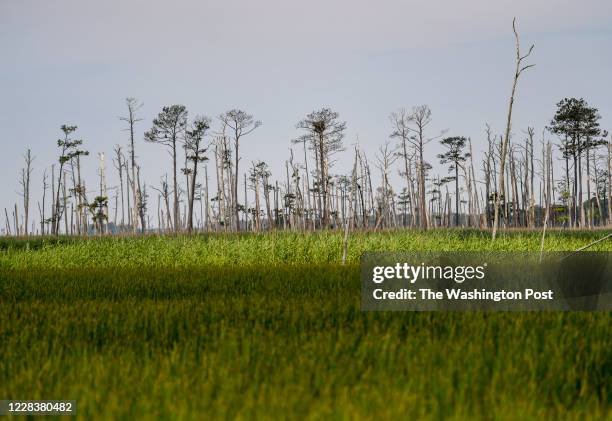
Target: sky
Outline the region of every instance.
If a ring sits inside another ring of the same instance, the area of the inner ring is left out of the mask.
[[[163,105],[180,104],[187,106],[191,116],[206,115],[214,117],[231,108],[242,108],[264,124],[243,141],[241,166],[260,159],[269,162],[273,173],[281,179],[292,139],[300,135],[294,125],[312,110],[330,106],[347,122],[345,145],[349,150],[357,141],[372,159],[392,131],[388,115],[399,108],[425,104],[431,108],[433,120],[428,133],[434,136],[441,132],[470,137],[477,155],[485,146],[484,124],[489,123],[496,134],[504,131],[515,58],[512,19],[516,17],[523,50],[536,44],[529,62],[537,65],[520,76],[512,129],[514,139],[522,138],[527,127],[533,125],[539,138],[555,111],[555,104],[564,97],[582,97],[600,110],[602,127],[612,129],[612,2],[606,0],[569,1],[565,0],[436,0],[432,1],[294,0],[174,0],[107,0],[103,2],[78,0],[0,0],[0,123],[2,150],[0,158],[0,210],[11,208],[18,199],[18,173],[23,164],[22,154],[30,147],[35,155],[32,192],[35,215],[43,170],[57,161],[57,141],[62,123],[78,125],[75,137],[82,138],[86,149],[91,152],[85,172],[89,188],[96,184],[97,152],[106,152],[108,185],[115,186],[118,180],[109,159],[115,144],[127,145],[128,136],[119,117],[126,113],[124,99],[131,95],[144,103],[137,128],[137,154],[142,166],[142,175],[149,185],[158,183],[161,176],[171,168],[167,152],[159,145],[145,144],[143,134]],[[348,172],[352,164],[351,152],[339,154],[333,173]],[[436,155],[441,149],[432,142],[425,157],[439,172]]]

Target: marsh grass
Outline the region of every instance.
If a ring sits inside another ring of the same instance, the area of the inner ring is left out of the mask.
[[[182,236],[164,236],[150,235],[141,237],[121,236],[78,238],[77,237],[0,239],[0,267],[7,268],[100,268],[138,268],[143,267],[174,268],[200,267],[211,265],[294,264],[317,264],[340,263],[342,254],[342,233],[338,231],[305,233],[285,232],[280,231],[271,233],[221,234]],[[491,242],[489,232],[474,230],[432,230],[428,231],[402,231],[358,232],[351,234],[347,262],[357,263],[362,253],[369,251],[423,251],[427,250],[448,251],[539,251],[540,234],[536,231],[515,231],[500,235],[495,242]],[[603,236],[599,231],[551,231],[547,236],[545,250],[550,251],[571,251]],[[612,250],[612,240],[598,244],[592,250]]]
[[[152,418],[175,419],[246,418],[405,419],[609,419],[612,400],[612,334],[610,313],[361,313],[358,257],[364,250],[483,250],[491,247],[513,250],[538,249],[538,236],[519,232],[502,238],[494,247],[482,233],[456,231],[448,233],[362,233],[352,237],[348,266],[340,266],[341,233],[186,237],[107,238],[87,240],[69,239],[26,247],[22,244],[5,244],[0,258],[0,395],[3,399],[76,399],[81,418],[117,419]],[[550,238],[549,247],[567,251],[598,236],[577,233]]]

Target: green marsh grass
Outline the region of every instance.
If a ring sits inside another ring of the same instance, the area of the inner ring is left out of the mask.
[[[540,246],[538,233],[519,232],[505,235],[492,246],[488,234],[475,231],[437,231],[429,232],[357,233],[351,239],[348,266],[340,266],[342,233],[295,234],[291,233],[128,238],[6,240],[0,244],[0,399],[77,399],[80,418],[117,419],[151,418],[176,419],[254,418],[259,419],[297,418],[320,419],[610,419],[612,398],[612,318],[606,313],[361,313],[358,257],[365,250],[536,250]],[[601,233],[552,233],[547,240],[547,250],[571,250],[599,237]],[[597,250],[612,250],[610,243],[602,243]]]

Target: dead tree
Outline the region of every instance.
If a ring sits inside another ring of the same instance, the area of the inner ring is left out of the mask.
[[[427,164],[424,158],[424,151],[425,145],[441,136],[443,134],[433,137],[426,137],[425,130],[430,124],[432,120],[430,108],[426,105],[420,105],[413,108],[409,114],[405,112],[396,113],[395,117],[391,116],[394,122],[395,130],[392,136],[397,137],[401,139],[401,143],[406,142],[410,143],[414,150],[417,159],[416,166],[416,170],[418,205],[418,214],[419,224],[422,229],[427,229],[428,225],[426,198],[426,188],[425,184],[427,169]],[[403,155],[407,156],[407,152]]]
[[[305,184],[304,193],[306,197],[304,208],[304,215],[303,215],[306,227],[307,228],[309,224],[309,219],[308,215],[311,209],[310,190],[310,185],[308,165],[307,148],[307,143],[308,139],[303,136],[297,139],[291,141],[294,143],[301,143],[303,148],[304,160]],[[312,229],[316,228],[313,222]]]
[[[45,235],[46,231],[45,226],[46,222],[45,218],[46,198],[46,193],[48,188],[47,179],[48,181],[47,169],[44,169],[43,173],[42,182],[42,204],[39,208],[40,218],[41,231],[41,235]]]
[[[413,156],[409,150],[412,143],[410,139],[411,131],[409,127],[411,120],[411,115],[403,108],[391,114],[390,119],[392,126],[392,132],[390,136],[392,138],[398,139],[399,143],[397,146],[398,154],[402,159],[403,163],[403,173],[401,170],[399,174],[404,176],[406,180],[406,187],[407,191],[410,191],[412,182],[411,177],[410,162]],[[410,202],[410,198],[408,198],[408,202]]]
[[[267,176],[267,166],[265,162],[261,161],[257,162],[252,162],[249,177],[249,181],[251,181],[252,188],[254,193],[255,207],[253,211],[254,213],[254,226],[256,231],[260,231],[262,229],[261,216],[260,195],[261,197],[260,186],[260,182],[265,185],[265,180]]]
[[[238,203],[238,190],[239,168],[239,150],[240,140],[245,136],[251,133],[261,125],[261,121],[255,120],[253,116],[241,110],[233,109],[220,115],[219,118],[222,122],[224,126],[230,130],[233,138],[234,148],[234,166],[235,164],[233,179],[233,212],[237,231],[240,231],[240,223]]]
[[[146,231],[147,227],[147,223],[144,217],[146,214],[148,198],[146,187],[146,182],[141,185],[140,176],[140,170],[141,170],[140,166],[136,166],[136,179],[138,186],[142,185],[142,190],[139,189],[140,194],[139,199],[139,206],[138,211],[139,215],[142,215],[142,234]]]
[[[482,222],[480,218],[481,213],[480,206],[480,202],[478,196],[478,190],[474,164],[472,145],[471,138],[468,138],[468,144],[469,164],[468,173],[470,181],[468,183],[468,189],[471,203],[475,213],[474,217],[475,221],[478,220],[478,225],[479,229],[482,225]]]
[[[270,191],[272,187],[269,180],[271,173],[268,168],[267,164],[262,162],[263,165],[260,170],[260,174],[262,178],[263,187],[264,193],[264,197],[266,209],[267,220],[269,230],[272,226],[272,221],[273,221],[271,205],[270,200]],[[296,181],[299,182],[299,179]]]
[[[126,122],[129,126],[125,129],[129,131],[129,147],[131,178],[131,184],[132,198],[134,206],[133,211],[133,215],[131,215],[132,227],[134,234],[137,229],[137,220],[140,218],[141,230],[144,230],[144,213],[140,211],[143,208],[141,204],[142,199],[141,196],[142,194],[140,185],[137,185],[136,168],[137,167],[135,149],[135,124],[143,119],[141,119],[136,117],[136,113],[144,105],[135,99],[135,98],[129,97],[125,100],[128,110],[128,115],[124,117],[120,117],[120,120]]]
[[[533,64],[523,65],[523,61],[533,52],[534,45],[531,46],[527,54],[521,56],[519,36],[516,29],[515,18],[512,25],[515,38],[516,48],[516,65],[509,102],[505,134],[502,144],[502,149],[500,159],[499,186],[498,193],[495,199],[494,220],[492,234],[492,239],[495,240],[499,224],[499,214],[500,196],[504,196],[505,192],[505,179],[504,181],[506,159],[511,129],[512,113],[516,89],[518,80],[522,72],[534,66]]]
[[[358,150],[359,149],[355,148],[355,155],[353,169],[351,179],[351,188],[349,194],[349,201],[348,212],[351,213],[352,205],[355,200],[356,196],[357,174]],[[356,213],[352,213],[345,218],[345,228],[343,244],[342,264],[345,265],[347,260],[348,250],[349,235],[351,223],[351,218],[354,218],[355,214]]]
[[[103,207],[101,204],[99,211],[103,213],[105,217],[99,221],[103,226],[103,231],[106,232],[106,226],[108,223],[108,214],[109,216],[108,207],[108,196],[106,178],[106,173],[105,154],[102,152],[98,153],[99,167],[99,173],[100,193],[98,197],[103,197],[107,199],[103,203]]]
[[[544,217],[540,250],[540,261],[542,261],[545,241],[545,237],[549,219],[550,211],[550,207],[552,202],[551,197],[552,180],[551,176],[552,170],[552,151],[550,142],[544,143],[543,141],[543,176],[545,180],[544,197]]]
[[[607,195],[608,193],[607,202],[607,206],[608,224],[612,226],[612,134],[611,132],[607,145],[607,170],[608,182]]]
[[[121,205],[121,224],[122,230],[125,225],[125,212],[124,189],[124,168],[127,172],[127,164],[124,160],[121,146],[117,144],[114,150],[115,156],[114,165],[118,172],[119,178],[119,190]]]
[[[205,188],[204,186],[205,194],[204,198],[205,202],[205,215],[204,215],[206,227],[206,231],[209,232],[210,230],[210,215],[209,192],[209,183],[207,165],[204,165],[205,181]]]
[[[486,226],[489,227],[492,225],[492,219],[490,201],[495,189],[496,182],[495,173],[495,137],[492,133],[491,127],[486,123],[487,147],[487,151],[484,152],[485,157],[483,161],[483,169],[485,180],[484,179],[485,187],[485,198],[484,202],[485,206],[485,212]]]
[[[378,162],[377,166],[381,172],[381,184],[379,200],[379,211],[375,228],[381,225],[387,227],[390,225],[390,217],[393,213],[392,208],[389,203],[393,196],[393,191],[389,182],[389,171],[391,167],[399,157],[396,153],[395,149],[390,148],[389,142],[385,142],[384,145],[379,148],[379,152],[376,157]]]
[[[30,185],[31,175],[33,171],[32,164],[34,158],[31,153],[31,149],[27,149],[27,150],[24,156],[24,168],[22,168],[20,176],[21,194],[23,203],[24,213],[24,229],[23,234],[27,236],[28,234],[29,219],[30,199]]]
[[[170,195],[168,183],[166,174],[165,177],[161,179],[160,184],[160,188],[153,187],[154,190],[158,191],[159,195],[163,198],[165,207],[165,214],[166,220],[162,216],[162,221],[166,221],[164,223],[168,228],[172,229],[172,225],[170,205],[169,199]],[[164,213],[162,210],[162,214]]]
[[[535,193],[534,180],[535,176],[534,157],[534,129],[530,127],[528,129],[528,138],[526,148],[526,157],[525,161],[526,167],[526,172],[525,176],[526,180],[526,185],[528,186],[527,193],[529,204],[529,210],[528,215],[529,225],[531,228],[535,228]]]

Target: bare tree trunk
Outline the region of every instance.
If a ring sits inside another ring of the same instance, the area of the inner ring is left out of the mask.
[[[136,173],[137,179],[136,179],[138,187],[138,203],[139,207],[138,212],[141,222],[141,233],[144,234],[147,228],[147,223],[145,217],[146,203],[145,203],[147,195],[146,190],[146,182],[141,190],[140,173],[141,168],[137,165],[136,169],[137,169]]]
[[[459,179],[458,166],[456,162],[454,166],[455,172],[455,225],[458,228],[460,224],[460,218],[459,207],[460,199],[459,184],[458,177]]]
[[[64,220],[65,230],[65,234],[68,235],[69,233],[68,217],[67,210],[67,206],[68,198],[66,190],[66,181],[64,176],[62,185],[63,193],[63,204],[62,202]]]
[[[596,205],[598,210],[599,216],[598,225],[605,225],[605,219],[603,218],[604,214],[604,210],[601,203],[600,198],[597,175],[599,171],[598,167],[597,158],[596,156],[593,156],[593,171],[595,179],[594,184],[595,189],[594,190]],[[591,209],[592,227],[595,223],[595,218],[593,206],[591,204]]]
[[[470,188],[471,190],[470,195],[473,205],[473,209],[475,213],[474,218],[474,222],[478,222],[478,227],[481,228],[480,210],[480,205],[478,195],[478,190],[476,182],[476,178],[474,165],[473,152],[471,138],[468,138],[469,151],[470,169],[470,180],[471,178]]]
[[[489,227],[491,226],[491,211],[489,203],[491,196],[492,170],[492,161],[494,161],[494,139],[491,135],[491,128],[487,123],[486,128],[488,151],[486,154],[486,161],[483,161],[484,170],[485,174],[485,210],[486,226]],[[494,181],[492,185],[495,185]]]
[[[518,190],[516,180],[517,179],[516,174],[516,165],[514,157],[514,152],[511,148],[510,155],[510,166],[511,180],[513,203],[513,223],[514,227],[518,227],[519,217],[518,194]]]
[[[10,222],[7,210],[8,209],[4,208],[5,214],[5,219],[6,232],[10,237],[11,233]]]
[[[550,173],[552,164],[551,159],[552,154],[550,142],[549,141],[544,149],[544,156],[543,169],[544,177],[546,181],[545,186],[545,211],[543,226],[540,249],[540,262],[543,258],[545,239],[546,231],[548,223],[549,217],[551,197],[550,198],[551,188],[551,184]]]
[[[124,193],[123,170],[125,164],[123,160],[123,157],[120,146],[117,146],[115,150],[116,154],[117,168],[119,176],[120,185],[121,207],[121,226],[123,230],[125,223],[125,212]]]
[[[580,220],[580,227],[583,229],[586,223],[584,208],[583,197],[583,189],[582,166],[582,153],[579,153],[578,156],[578,200]]]
[[[22,190],[21,193],[23,202],[24,214],[24,226],[23,235],[28,236],[29,217],[30,199],[30,185],[31,175],[33,170],[32,165],[33,158],[31,154],[31,150],[28,148],[24,156],[24,161],[25,167],[21,171],[21,177],[20,182]]]
[[[244,175],[244,185],[245,213],[245,231],[248,231],[248,203],[247,182],[247,176],[245,172]],[[238,218],[237,223],[239,224],[240,220]],[[236,230],[240,230],[239,226],[238,228],[237,226]]]
[[[255,168],[254,169],[254,183],[255,205],[255,209],[256,217],[255,219],[256,231],[261,231],[261,225],[260,206],[260,202],[259,179],[260,177]]]
[[[81,229],[80,224],[81,220],[79,212],[79,201],[80,197],[79,193],[79,189],[77,185],[77,180],[75,172],[75,158],[70,159],[70,169],[72,185],[72,191],[74,195],[75,199],[77,216],[76,219],[77,231],[80,235]],[[73,214],[75,211],[71,205],[71,226],[74,215]]]
[[[125,196],[126,198],[126,205],[127,225],[131,229],[133,233],[135,229],[133,226],[134,222],[133,217],[133,211],[129,192],[132,185],[132,181],[131,179],[130,172],[126,166],[125,174],[126,178],[126,189],[128,189]]]
[[[128,108],[128,116],[119,118],[123,121],[127,122],[130,135],[129,141],[130,150],[131,184],[133,203],[134,206],[131,218],[133,233],[136,233],[137,229],[137,222],[140,218],[142,232],[144,232],[144,210],[141,202],[142,198],[141,186],[137,184],[135,150],[135,142],[134,127],[137,122],[142,120],[136,117],[136,112],[143,106],[134,98],[126,98],[126,104]],[[175,153],[176,145],[174,141],[173,147],[174,155],[173,165],[174,163],[175,185],[176,190],[176,158]],[[178,211],[178,203],[175,203],[175,211]],[[176,198],[176,191],[175,193],[175,200]]]
[[[85,183],[82,179],[81,176],[80,155],[77,155],[76,158],[77,177],[78,191],[78,209],[80,220],[79,224],[81,228],[82,234],[87,234],[88,232],[87,212],[86,211],[87,201]]]
[[[40,222],[40,235],[44,236],[44,216],[40,201],[38,201],[37,204],[39,212]]]
[[[58,176],[58,182],[55,201],[54,223],[53,227],[53,231],[54,235],[59,235],[59,230],[61,213],[60,204],[60,197],[62,182],[63,176],[62,178],[63,170],[63,163],[60,163],[60,166]]]
[[[205,176],[205,216],[206,230],[208,233],[210,229],[210,225],[209,196],[209,184],[207,170],[207,165],[204,166]]]
[[[161,194],[158,194],[157,207],[158,227],[158,234],[161,234],[162,232],[163,219],[162,215],[161,206]]]
[[[14,205],[13,215],[14,231],[17,236],[21,235],[20,234],[20,229],[18,219],[18,207],[16,203]]]
[[[530,55],[534,47],[533,44],[525,56],[521,56],[519,39],[515,24],[515,19],[513,19],[513,30],[516,42],[516,66],[509,103],[506,128],[505,134],[502,145],[502,151],[500,159],[500,170],[499,191],[495,201],[496,203],[494,211],[494,222],[492,234],[492,240],[495,240],[499,224],[499,209],[500,195],[503,195],[505,190],[505,183],[504,181],[506,156],[507,152],[511,129],[512,112],[516,88],[519,77],[523,71],[533,66],[534,65],[528,65],[521,67],[522,61]]]
[[[45,208],[46,192],[48,187],[47,184],[47,174],[46,169],[44,169],[43,176],[43,186],[42,205],[40,213],[41,215],[41,235],[45,235],[46,231],[45,226]]]
[[[420,129],[419,138],[419,165],[418,169],[419,189],[419,199],[420,221],[421,228],[427,229],[428,225],[427,216],[426,203],[425,180],[425,167],[424,154],[423,147],[424,149],[422,129]]]
[[[264,197],[266,209],[266,214],[268,222],[268,229],[271,229],[272,225],[272,219],[273,221],[270,202],[270,194],[269,176],[267,172],[263,178]],[[306,218],[305,220],[306,209],[303,210],[304,223],[305,225]],[[303,227],[306,228],[306,226]]]
[[[55,227],[56,225],[56,209],[55,178],[55,166],[53,163],[51,167],[52,172],[51,177],[51,214],[51,235],[56,235]]]
[[[589,138],[587,138],[587,146],[585,151],[586,153],[586,180],[587,194],[588,210],[588,214],[586,215],[588,227],[591,228],[593,227],[593,209],[591,193],[591,188],[590,153],[591,147]]]
[[[607,202],[608,224],[612,225],[612,135],[611,133],[607,145],[607,165],[608,185],[607,194],[608,192]]]
[[[226,208],[225,203],[225,193],[224,166],[223,145],[221,144],[215,146],[216,165],[217,189],[217,195],[219,211],[219,220],[225,231],[227,228],[227,217],[225,212]],[[222,149],[219,152],[219,146]]]
[[[571,227],[573,226],[572,211],[571,188],[570,186],[569,167],[569,159],[566,155],[565,160],[565,168],[566,180],[567,202],[567,210],[568,226]]]
[[[351,212],[353,201],[355,199],[356,191],[357,165],[358,157],[358,152],[356,147],[355,149],[355,157],[352,175],[352,186],[351,191],[349,194],[349,201],[348,212]],[[342,264],[345,265],[348,253],[348,246],[350,226],[351,224],[350,219],[355,215],[353,214],[345,218],[345,228],[343,246]]]
[[[174,231],[175,233],[179,231],[181,227],[181,221],[179,203],[178,191],[177,170],[177,152],[176,154],[177,141],[175,137],[172,141],[172,147],[173,169],[173,196],[174,202],[173,207]]]
[[[530,201],[530,219],[532,222],[532,227],[535,227],[535,195],[534,180],[535,176],[534,155],[533,129],[530,138],[530,142],[529,140],[530,148],[530,153],[529,151],[530,159],[531,174],[530,177],[530,194],[531,192]]]
[[[289,165],[288,161],[285,161],[286,173],[286,195],[290,195],[292,193],[291,190],[291,185],[289,179]],[[287,213],[288,211],[287,217],[290,218],[291,216],[291,208],[287,207],[288,209]],[[293,225],[291,219],[289,219],[289,227],[290,229]],[[288,202],[287,200],[286,203]]]

